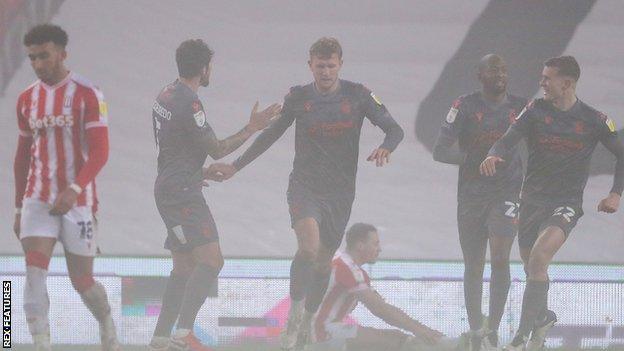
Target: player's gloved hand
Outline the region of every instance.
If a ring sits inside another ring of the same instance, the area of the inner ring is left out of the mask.
[[[373,150],[371,154],[367,159],[367,161],[371,162],[375,162],[377,167],[381,167],[390,162],[390,156],[391,152],[388,150],[380,147]]]
[[[55,201],[53,206],[49,213],[51,215],[63,215],[67,213],[74,205],[76,201],[79,194],[74,190],[72,188],[68,187],[60,193]]]
[[[270,123],[279,118],[281,110],[281,105],[276,103],[271,105],[262,111],[258,112],[259,102],[258,104],[257,100],[253,107],[247,127],[251,132],[255,132],[263,129],[267,127]]]
[[[601,212],[609,213],[613,213],[617,211],[619,207],[620,201],[621,196],[619,194],[615,193],[610,193],[605,199],[601,200],[598,206],[598,211]]]
[[[219,182],[226,180],[232,177],[236,172],[236,168],[230,164],[220,163],[214,163],[207,167],[203,168],[203,176],[205,180],[211,180]]]
[[[20,224],[21,220],[21,215],[20,213],[16,213],[13,227],[13,230],[17,238],[20,239],[20,234],[21,228]]]
[[[481,175],[492,176],[496,173],[496,164],[500,162],[505,162],[505,160],[500,157],[496,156],[489,156],[484,159],[484,160],[480,165],[479,169]]]
[[[417,329],[412,331],[413,334],[420,339],[426,344],[433,345],[439,342],[444,335],[444,334],[436,330],[430,328],[424,325],[420,324]]]

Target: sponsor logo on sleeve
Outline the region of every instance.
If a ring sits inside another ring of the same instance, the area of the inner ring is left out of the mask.
[[[375,102],[377,104],[381,106],[382,104],[381,100],[372,92],[371,91],[370,95]]]
[[[614,132],[616,131],[616,127],[614,121],[612,119],[608,118],[607,118],[605,122],[608,127],[610,132]]]
[[[451,107],[446,117],[446,122],[448,122],[450,124],[454,123],[455,120],[459,110],[455,107]]]
[[[102,102],[104,101],[100,102],[99,103],[99,109],[100,115],[106,117],[108,114],[108,110],[106,102]]]
[[[193,115],[193,116],[195,120],[198,127],[204,127],[206,121],[206,117],[204,111],[202,110],[197,112]]]

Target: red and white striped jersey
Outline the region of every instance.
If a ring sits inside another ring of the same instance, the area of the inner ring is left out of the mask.
[[[314,321],[314,329],[317,343],[327,340],[329,336],[327,333],[325,326],[330,323],[342,322],[353,310],[357,305],[357,301],[355,293],[361,291],[371,288],[369,275],[362,268],[355,264],[351,256],[345,252],[342,252],[337,254],[332,263],[332,271],[327,290]]]
[[[76,178],[89,156],[89,144],[86,139],[87,130],[91,128],[107,128],[107,107],[102,92],[94,85],[71,71],[65,79],[53,86],[49,86],[38,79],[19,96],[17,104],[17,117],[20,136],[33,138],[30,150],[30,161],[24,198],[33,198],[52,204],[59,193],[73,183],[78,183],[83,189],[77,200],[77,206],[86,206],[97,207],[97,201],[95,180],[82,185]]]

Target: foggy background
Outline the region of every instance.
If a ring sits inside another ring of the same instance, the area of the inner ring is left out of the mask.
[[[456,229],[456,167],[433,162],[428,149],[453,99],[477,88],[475,64],[485,52],[501,53],[510,63],[510,93],[535,95],[543,59],[562,52],[576,56],[582,69],[578,97],[609,115],[620,129],[624,124],[622,93],[624,89],[624,24],[624,4],[617,0],[585,1],[387,1],[250,1],[90,1],[65,0],[50,20],[69,32],[67,67],[96,83],[103,91],[109,106],[111,152],[108,163],[97,178],[100,206],[100,247],[104,255],[167,255],[162,246],[166,232],[151,195],[156,174],[156,149],[152,134],[151,106],[159,90],[178,76],[173,53],[182,40],[202,37],[215,51],[210,87],[199,91],[209,122],[221,139],[239,130],[247,121],[252,106],[257,99],[263,107],[282,100],[290,87],[313,80],[307,65],[309,46],[321,36],[334,36],[341,42],[345,56],[340,78],[364,83],[380,98],[407,134],[385,168],[377,168],[364,160],[382,141],[384,133],[367,122],[363,125],[356,197],[350,223],[366,221],[380,227],[383,258],[420,259],[462,259]],[[285,195],[294,152],[294,126],[269,150],[228,182],[210,185],[204,192],[219,229],[222,248],[225,256],[291,257],[297,242],[291,229]],[[612,175],[592,176],[585,191],[584,216],[554,260],[567,261],[624,263],[624,210],[612,215],[598,214],[595,208],[611,187]],[[37,78],[24,60],[7,84],[0,101],[0,216],[1,254],[21,254],[19,244],[12,232],[14,199],[12,166],[17,136],[14,104],[20,92]],[[251,144],[251,140],[223,161],[231,162]],[[8,46],[6,37],[2,53],[25,49],[20,45]],[[12,35],[20,40],[28,26],[17,26]],[[516,244],[511,257],[519,260]],[[607,169],[613,169],[606,156]]]

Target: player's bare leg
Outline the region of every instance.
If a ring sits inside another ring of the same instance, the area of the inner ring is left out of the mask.
[[[116,351],[120,350],[117,334],[114,322],[112,318],[110,305],[108,299],[104,286],[93,279],[93,265],[94,257],[77,255],[71,253],[66,250],[65,254],[68,270],[73,287],[79,294],[82,300],[98,322],[102,348],[103,351]]]
[[[57,239],[44,237],[26,237],[21,240],[22,246],[26,259],[26,282],[24,290],[24,309],[29,330],[33,338],[36,351],[46,351],[51,350],[50,339],[49,314],[49,299],[46,282],[47,278],[49,262]]]
[[[465,265],[464,274],[464,296],[470,331],[464,335],[468,339],[466,343],[469,350],[477,348],[481,342],[480,330],[483,324],[482,305],[483,281],[483,276],[488,237],[486,235],[478,236],[466,236],[460,235],[460,241]]]
[[[291,304],[286,327],[280,335],[280,345],[282,349],[289,350],[295,347],[300,326],[303,318],[306,295],[310,287],[309,282],[311,281],[315,263],[319,248],[320,239],[319,226],[315,218],[309,217],[298,220],[295,224],[294,229],[297,237],[298,249],[291,265],[290,278],[290,286]]]
[[[177,329],[171,337],[171,343],[169,350],[211,351],[212,349],[201,344],[199,340],[193,335],[193,327],[197,314],[211,291],[217,282],[218,275],[223,266],[224,262],[218,240],[198,246],[192,249],[191,254],[195,265],[187,280],[185,292],[180,307]]]
[[[529,335],[536,325],[539,316],[546,311],[549,284],[548,275],[548,267],[552,259],[556,253],[564,243],[566,239],[565,234],[561,228],[554,226],[549,226],[540,233],[530,252],[526,269],[528,273],[527,282],[523,298],[522,311],[519,328],[513,341],[505,348],[508,350],[518,350],[525,347],[535,348],[539,342],[539,348],[541,348],[546,332],[556,320],[556,315],[553,321],[552,319],[545,328],[536,328],[547,330],[538,336],[537,329],[535,334],[536,340],[531,340],[530,344],[526,344],[529,340]],[[546,312],[546,316],[551,315]]]
[[[331,272],[331,264],[335,251],[320,244],[314,265],[314,269],[305,302],[305,309],[297,338],[296,348],[300,349],[311,342],[310,337],[312,334],[312,320],[318,309],[326,292]]]
[[[165,292],[162,299],[161,309],[155,329],[149,347],[151,351],[167,351],[172,329],[178,317],[188,278],[195,267],[195,262],[190,252],[180,252],[172,251],[173,268],[168,279]]]
[[[489,239],[491,271],[489,312],[488,316],[487,327],[488,331],[483,340],[482,347],[483,351],[494,350],[498,345],[498,331],[500,323],[504,310],[510,286],[510,276],[509,255],[514,241],[514,237],[510,237],[497,235],[491,235]]]

